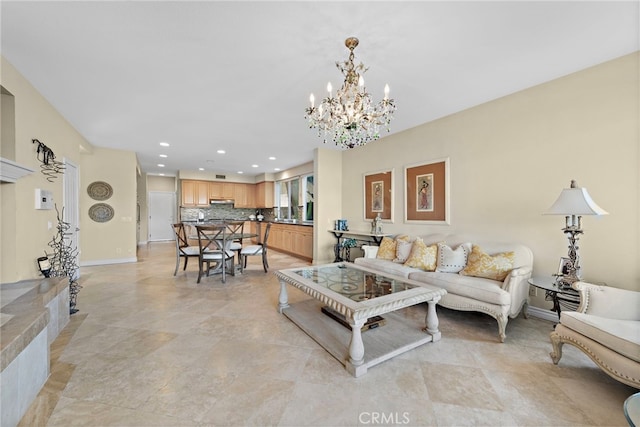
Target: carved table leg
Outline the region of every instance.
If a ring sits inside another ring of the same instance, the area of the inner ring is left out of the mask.
[[[440,299],[439,297],[432,300],[433,301],[428,301],[428,307],[426,319],[426,326],[425,331],[430,334],[433,338],[433,342],[437,341],[441,339],[441,333],[438,328],[439,322],[436,311],[436,304]]]
[[[286,282],[282,280],[280,282],[279,305],[279,311],[282,315],[282,313],[284,309],[289,307],[288,300],[288,296],[286,286]]]
[[[349,320],[352,331],[351,341],[349,347],[349,359],[347,362],[347,370],[353,375],[357,377],[366,373],[367,369],[363,364],[364,362],[364,347],[361,333],[361,329],[367,319],[354,320]]]

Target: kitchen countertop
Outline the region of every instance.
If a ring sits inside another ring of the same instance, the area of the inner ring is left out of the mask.
[[[243,221],[259,223],[266,223],[270,222],[274,224],[292,225],[301,226],[314,226],[314,223],[311,221],[299,221],[295,222],[285,221],[274,221],[276,220],[268,221],[262,221],[246,219],[232,219],[230,218],[226,220],[239,221]],[[201,222],[196,221],[192,220],[185,220],[181,222],[189,225],[212,225],[219,224],[225,220],[217,219],[215,220],[209,220]]]

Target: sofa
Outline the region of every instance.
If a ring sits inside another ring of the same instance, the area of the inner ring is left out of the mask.
[[[526,246],[516,243],[503,243],[487,241],[478,241],[463,236],[434,234],[414,237],[399,235],[382,239],[380,246],[363,245],[364,256],[353,260],[356,264],[385,273],[403,277],[419,282],[440,287],[447,291],[438,304],[449,309],[482,312],[496,319],[498,324],[498,331],[500,342],[505,342],[508,319],[517,317],[522,310],[525,316],[528,303],[528,280],[531,276],[533,261],[532,251]],[[392,240],[396,242],[396,258],[390,259]],[[401,246],[406,253],[400,255]],[[412,247],[407,255],[407,246]]]
[[[580,281],[573,284],[573,288],[580,292],[581,302],[576,312],[562,311],[559,323],[550,335],[553,350],[550,355],[554,364],[558,364],[562,356],[562,347],[564,343],[571,344],[589,356],[606,374],[623,383],[640,389],[640,292],[596,285]]]

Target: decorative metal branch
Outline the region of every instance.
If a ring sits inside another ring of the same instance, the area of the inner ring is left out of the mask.
[[[75,313],[79,310],[76,309],[77,295],[82,287],[77,283],[77,272],[79,267],[77,264],[77,258],[78,252],[77,247],[72,247],[69,240],[72,233],[68,232],[72,225],[62,220],[64,209],[60,214],[56,204],[55,208],[57,213],[57,233],[48,244],[53,250],[53,254],[47,254],[50,260],[51,266],[51,271],[50,275],[54,277],[67,277],[69,281],[70,303],[70,315]]]
[[[38,143],[37,152],[37,158],[41,163],[40,165],[41,171],[46,177],[47,181],[54,182],[55,178],[64,171],[65,167],[63,163],[55,160],[55,154],[51,149],[37,139],[32,139],[32,143]]]

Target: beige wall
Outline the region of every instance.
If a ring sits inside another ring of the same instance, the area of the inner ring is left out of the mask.
[[[137,165],[135,152],[94,147],[92,154],[82,154],[80,204],[81,208],[80,212],[81,265],[89,265],[128,262],[136,261],[136,247],[137,187],[136,183]],[[112,206],[115,212],[113,220],[103,223],[96,222],[90,219],[88,212],[90,207],[97,202],[89,197],[86,191],[87,186],[94,181],[103,181],[109,183],[113,188],[113,196],[104,202]]]
[[[640,54],[636,53],[505,97],[388,137],[364,147],[343,152],[342,213],[353,229],[369,230],[369,224],[363,221],[363,173],[388,168],[395,169],[395,223],[384,225],[384,232],[405,232],[415,235],[434,233],[458,233],[504,241],[518,241],[527,245],[535,252],[534,275],[548,276],[557,271],[559,258],[567,255],[567,238],[563,235],[564,217],[542,215],[574,178],[610,216],[583,218],[584,233],[579,242],[584,278],[622,288],[640,290],[640,227],[639,78]],[[404,166],[445,157],[450,158],[451,194],[451,225],[404,224]],[[397,115],[403,114],[400,100]]]
[[[36,171],[12,184],[8,183],[0,183],[0,216],[1,226],[0,283],[8,283],[40,277],[35,258],[43,256],[45,251],[50,251],[48,244],[55,234],[56,210],[35,210],[35,188],[52,191],[54,201],[61,210],[63,198],[63,179],[61,174],[52,182],[48,182],[40,172],[39,163],[36,159],[36,146],[30,140],[38,139],[52,149],[59,161],[67,159],[80,166],[80,144],[90,145],[37,91],[3,56],[1,64],[0,84],[14,96],[15,114],[15,135],[14,150],[15,162]],[[1,146],[6,147],[7,142],[3,141]],[[54,228],[48,228],[49,221]]]
[[[333,246],[336,242],[334,235],[327,230],[334,229],[335,220],[343,218],[344,199],[348,199],[347,193],[344,189],[343,182],[344,178],[343,153],[338,150],[319,148],[314,151],[314,186],[315,190],[314,217],[314,254],[313,259],[315,264],[331,262],[334,260]],[[342,187],[343,192],[339,191]]]

